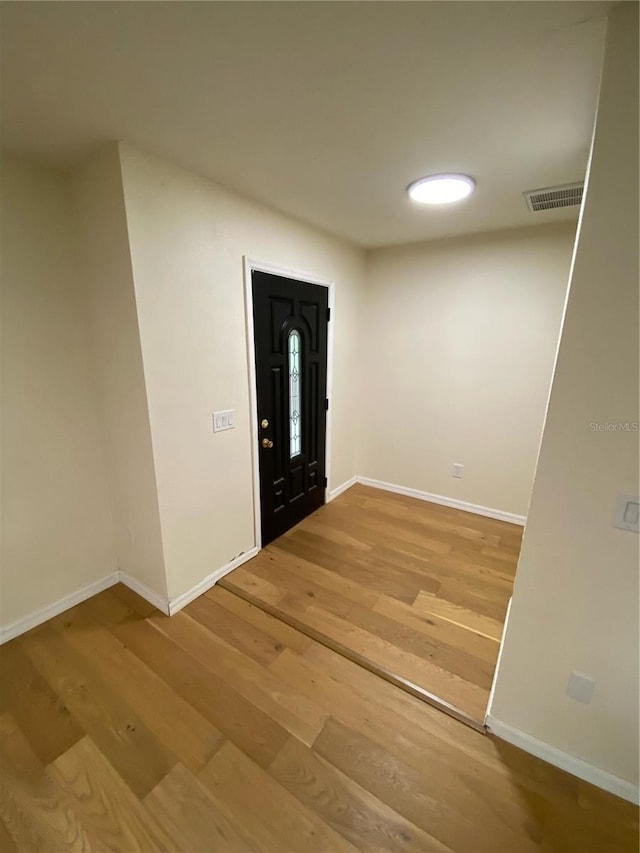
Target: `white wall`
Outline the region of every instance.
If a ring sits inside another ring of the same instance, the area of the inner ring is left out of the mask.
[[[2,491],[2,570],[0,594],[0,623],[4,628],[114,572],[117,567],[91,373],[85,295],[77,263],[71,207],[62,175],[3,157],[2,172]]]
[[[364,476],[519,515],[526,515],[567,287],[575,226],[570,222],[376,250],[368,254],[366,304],[362,322],[365,333],[363,355],[363,395],[359,471]],[[464,464],[463,479],[452,478],[452,463]]]
[[[107,467],[109,491],[115,528],[119,568],[147,588],[161,600],[166,600],[166,582],[154,464],[131,265],[118,147],[113,142],[73,172],[71,180],[79,227],[90,311],[91,334],[100,419],[101,436]]]
[[[361,324],[364,252],[225,190],[205,179],[124,145],[120,147],[125,198],[156,470],[161,522],[170,598],[177,597],[254,544],[249,391],[243,279],[243,255],[335,280],[335,373],[330,415],[334,429],[330,475],[334,487],[356,474],[358,337]],[[236,430],[212,434],[212,411],[230,408],[236,410]]]
[[[638,535],[611,527],[617,492],[638,493],[638,432],[592,431],[590,423],[638,422],[638,6],[622,2],[611,13],[594,146],[565,319],[522,552],[491,715],[510,726],[635,786],[638,782],[638,601]],[[564,692],[571,670],[578,670],[596,680],[595,694],[590,704],[578,704]]]

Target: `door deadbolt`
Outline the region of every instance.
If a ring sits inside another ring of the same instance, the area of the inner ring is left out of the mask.
[[[268,428],[269,424],[269,422],[267,419],[263,419],[261,422],[261,427],[264,429]]]
[[[263,438],[262,441],[262,447],[265,448],[273,448],[273,441],[268,439],[269,438]]]

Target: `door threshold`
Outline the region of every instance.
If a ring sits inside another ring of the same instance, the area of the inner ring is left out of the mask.
[[[385,666],[358,652],[351,649],[323,633],[307,625],[303,622],[275,605],[264,601],[234,583],[230,574],[218,580],[217,585],[302,633],[317,642],[429,705],[443,712],[479,733],[486,734],[487,730],[484,724],[456,706],[440,698],[406,678],[395,673]]]

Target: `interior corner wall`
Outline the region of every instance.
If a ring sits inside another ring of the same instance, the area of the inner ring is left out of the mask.
[[[2,241],[2,516],[0,598],[0,620],[3,636],[21,632],[40,611],[115,573],[117,566],[103,460],[100,447],[95,391],[90,366],[90,351],[85,293],[77,260],[72,209],[65,177],[51,170],[3,156],[1,213]]]
[[[493,719],[613,776],[638,794],[639,642],[639,534],[613,527],[614,510],[618,493],[638,494],[639,348],[638,183],[638,5],[621,2],[610,13],[599,107],[585,198],[560,345],[533,492],[491,713]],[[584,705],[568,697],[566,690],[571,671],[581,672],[596,682],[592,700]]]
[[[167,598],[166,580],[155,472],[133,280],[118,145],[109,144],[72,172],[71,179],[87,286],[101,437],[106,464],[110,499],[115,530],[119,569],[136,582],[140,591],[160,606]]]
[[[209,180],[121,144],[122,173],[159,497],[159,504],[170,599],[176,599],[255,545],[250,418],[257,415],[249,410],[249,368],[245,320],[243,255],[335,281],[334,382],[329,414],[333,430],[330,466],[331,483],[336,486],[356,475],[358,338],[361,322],[364,252],[224,189]],[[212,412],[221,409],[236,409],[236,429],[213,435]]]
[[[373,250],[367,255],[367,292],[362,321],[364,332],[361,425],[359,473],[365,477],[520,516],[526,516],[555,357],[575,235],[575,221]],[[462,480],[452,478],[454,462],[464,465]]]

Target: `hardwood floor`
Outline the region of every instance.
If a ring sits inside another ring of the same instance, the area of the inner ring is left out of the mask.
[[[496,663],[506,610],[512,590],[521,541],[522,527],[367,487],[357,484],[261,551],[257,557],[224,578],[219,584],[404,688],[443,708],[471,725],[482,726]]]
[[[0,851],[165,851],[191,853],[250,851],[339,853],[343,851],[455,851],[461,853],[570,853],[630,853],[638,849],[637,809],[504,743],[465,727],[218,586],[169,620],[126,589],[118,585],[0,648]]]

